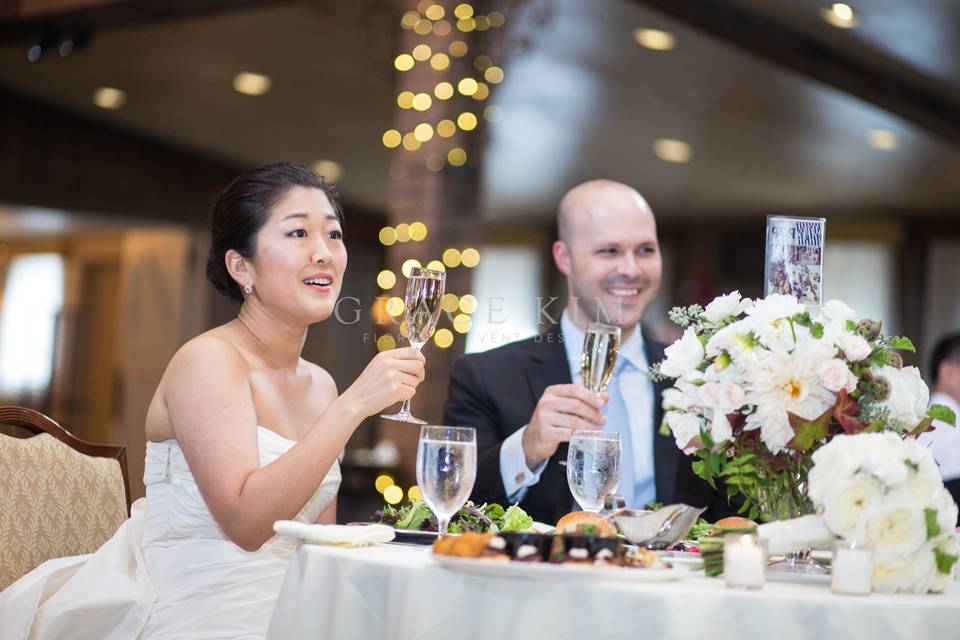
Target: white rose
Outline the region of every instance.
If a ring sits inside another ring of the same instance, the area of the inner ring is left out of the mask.
[[[699,437],[701,431],[705,424],[702,418],[692,413],[676,411],[671,411],[666,414],[666,420],[675,438],[677,446],[686,453],[690,453],[699,447],[695,444],[690,443]]]
[[[833,322],[840,322],[844,323],[849,320],[855,321],[857,319],[855,311],[844,303],[836,299],[832,299],[823,304],[821,311],[822,316],[825,320]]]
[[[949,491],[941,485],[934,493],[933,500],[927,504],[932,508],[936,510],[937,523],[940,528],[940,533],[936,539],[939,540],[946,538],[956,538],[954,533],[957,521],[958,511],[958,507]]]
[[[870,345],[862,336],[844,331],[837,339],[837,345],[844,354],[848,361],[853,362],[860,362],[869,356],[872,350]]]
[[[696,370],[701,364],[705,356],[704,348],[692,327],[688,327],[681,338],[665,349],[666,358],[661,365],[661,371],[663,375],[676,378],[692,370]]]
[[[832,392],[838,392],[842,389],[848,389],[850,382],[851,372],[845,361],[835,358],[823,361],[819,366],[817,372],[822,385]]]
[[[711,408],[719,407],[719,391],[720,385],[717,383],[707,383],[698,388],[698,398],[702,405]]]
[[[741,296],[739,290],[732,293],[720,296],[711,301],[706,307],[703,314],[710,323],[717,325],[729,318],[739,316],[752,302],[748,299],[741,300]]]
[[[919,370],[915,367],[905,367],[898,369],[885,364],[877,370],[875,374],[886,378],[890,385],[890,396],[879,405],[890,410],[890,421],[901,430],[908,430],[913,428],[925,418],[929,401],[929,390],[921,378]]]
[[[856,539],[870,542],[874,548],[874,556],[878,564],[885,564],[907,556],[920,548],[926,541],[927,530],[925,518],[922,507],[911,503],[901,502],[897,504],[884,504],[865,510],[858,522],[855,535]]]
[[[739,384],[729,383],[724,383],[719,385],[718,394],[719,406],[728,409],[738,409],[746,403],[746,395],[744,390]]]
[[[952,583],[957,572],[958,563],[954,561],[948,573],[941,573],[938,568],[932,577],[929,589],[930,591],[939,593],[945,591]],[[956,556],[960,555],[960,545],[957,540],[956,536],[952,535],[946,540],[934,545],[940,552],[947,555]]]
[[[828,493],[825,501],[824,516],[827,527],[835,534],[842,537],[848,537],[854,535],[858,522],[865,511],[879,505],[883,500],[883,494],[882,487],[871,478],[861,477],[851,481],[840,484]]]
[[[875,561],[873,569],[873,589],[878,592],[923,594],[930,590],[936,573],[935,558],[931,545],[925,544],[919,549],[907,555],[883,561]]]

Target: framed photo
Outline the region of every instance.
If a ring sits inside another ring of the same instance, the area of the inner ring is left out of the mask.
[[[766,238],[764,295],[777,294],[793,295],[802,305],[817,306],[822,304],[823,245],[824,238],[825,219],[769,215],[767,219]]]

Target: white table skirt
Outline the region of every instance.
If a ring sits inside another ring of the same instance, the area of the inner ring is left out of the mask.
[[[531,581],[473,575],[442,568],[434,563],[428,547],[388,545],[348,549],[303,544],[291,560],[268,633],[268,640],[419,638],[594,640],[599,637],[658,640],[676,638],[791,640],[795,638],[880,640],[890,638],[943,640],[960,637],[960,588],[954,583],[947,594],[919,596],[874,594],[865,597],[833,595],[828,585],[768,582],[762,591],[727,590],[722,579],[711,579],[694,572],[682,581],[666,583],[629,583],[606,580]]]

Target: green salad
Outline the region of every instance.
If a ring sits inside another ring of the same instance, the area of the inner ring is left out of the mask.
[[[533,519],[525,511],[515,504],[505,508],[495,503],[485,503],[478,507],[469,500],[451,520],[448,531],[452,533],[477,532],[517,532],[529,530],[533,524]],[[424,501],[416,501],[397,507],[386,505],[375,514],[375,520],[381,523],[388,524],[397,529],[437,531],[438,525],[435,516]]]

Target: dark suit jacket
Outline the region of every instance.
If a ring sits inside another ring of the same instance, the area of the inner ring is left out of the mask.
[[[501,477],[500,452],[502,442],[511,434],[527,424],[540,397],[548,386],[571,383],[570,371],[559,327],[555,325],[544,334],[485,352],[463,356],[453,366],[444,413],[444,424],[475,427],[477,431],[478,473],[472,496],[474,503],[495,502],[506,506],[508,500]],[[657,500],[665,504],[680,502],[696,506],[710,507],[705,517],[716,519],[732,513],[725,500],[693,473],[690,459],[678,449],[672,436],[659,435],[662,413],[660,397],[668,382],[664,381],[654,384],[653,449]],[[566,480],[566,468],[558,463],[567,459],[567,444],[563,443],[549,461],[538,483],[529,488],[520,506],[537,521],[552,524],[569,511],[574,501]],[[645,339],[647,360],[652,363],[664,359],[664,345]]]

